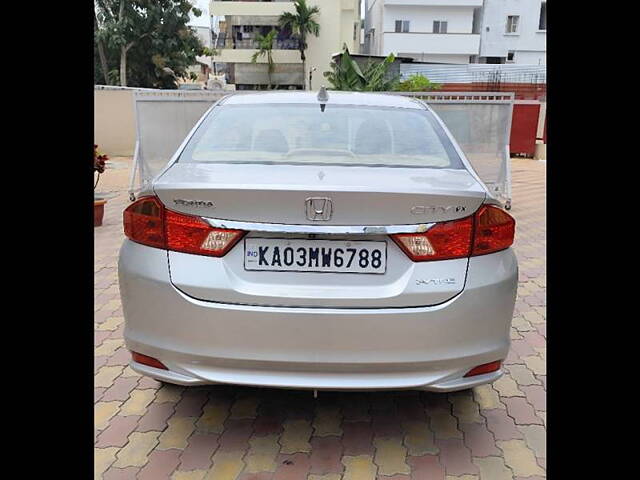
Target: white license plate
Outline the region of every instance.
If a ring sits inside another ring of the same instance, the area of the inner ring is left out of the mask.
[[[383,274],[386,270],[386,241],[354,241],[258,238],[245,238],[245,245],[244,266],[246,270],[267,271],[329,272],[344,273],[368,273]]]

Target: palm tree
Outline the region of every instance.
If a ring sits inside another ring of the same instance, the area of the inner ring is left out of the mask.
[[[272,85],[271,76],[273,71],[274,65],[272,57],[272,50],[274,38],[277,32],[274,28],[266,35],[257,34],[256,39],[258,43],[258,51],[253,54],[251,58],[252,63],[256,63],[258,57],[262,56],[266,56],[268,68],[268,87],[270,90]]]
[[[295,0],[294,5],[296,13],[285,12],[279,18],[279,23],[281,27],[290,29],[293,35],[297,36],[299,43],[298,48],[300,52],[300,56],[302,61],[303,75],[303,80],[306,88],[306,73],[305,64],[306,58],[305,51],[307,47],[306,38],[307,34],[312,34],[318,37],[320,28],[314,17],[321,11],[317,6],[308,7],[306,0]]]

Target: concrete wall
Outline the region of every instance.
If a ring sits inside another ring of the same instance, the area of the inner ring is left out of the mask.
[[[133,89],[122,89],[115,86],[107,89],[94,88],[94,141],[99,147],[100,151],[111,156],[132,156],[134,152],[136,136],[133,103]]]

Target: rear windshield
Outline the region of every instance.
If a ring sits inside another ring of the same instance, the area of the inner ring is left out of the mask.
[[[303,164],[444,168],[463,169],[463,165],[453,146],[432,114],[428,110],[341,105],[327,105],[323,113],[319,104],[260,104],[256,105],[225,105],[214,108],[198,129],[179,158],[180,162]]]

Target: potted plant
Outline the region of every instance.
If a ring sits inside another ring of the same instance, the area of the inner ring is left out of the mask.
[[[100,154],[97,149],[97,145],[94,144],[94,175],[97,173],[94,185],[94,227],[103,225],[102,224],[104,213],[104,206],[106,203],[106,199],[95,195],[95,190],[99,181],[100,175],[105,171],[106,163],[108,156],[104,154]]]

